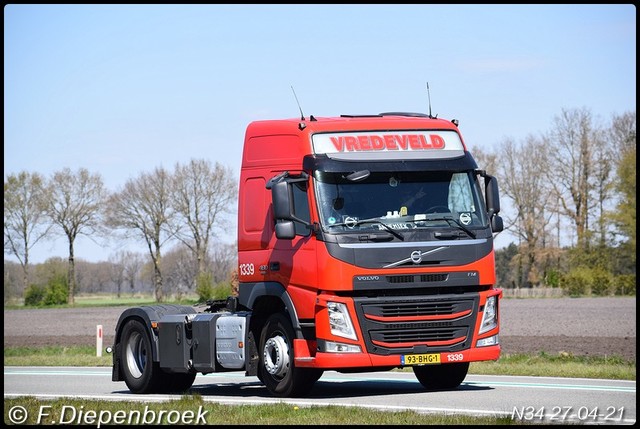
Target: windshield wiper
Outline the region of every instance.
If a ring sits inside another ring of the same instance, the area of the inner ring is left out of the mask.
[[[377,218],[372,218],[370,219],[359,220],[355,220],[348,222],[344,222],[328,225],[329,227],[342,226],[347,226],[348,228],[352,228],[358,225],[365,224],[377,224],[381,226],[400,240],[404,241],[404,236]]]
[[[452,216],[439,216],[431,217],[427,216],[425,219],[421,219],[417,221],[445,221],[451,226],[453,226],[451,222],[453,222],[455,225],[457,227],[466,233],[470,236],[475,239],[476,237],[476,233],[469,229]]]

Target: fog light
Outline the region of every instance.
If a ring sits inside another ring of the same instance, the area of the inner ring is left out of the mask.
[[[477,347],[490,346],[499,344],[499,340],[498,335],[497,335],[478,340],[476,344]]]
[[[334,342],[327,341],[325,344],[325,352],[332,353],[361,353],[361,349],[360,346]]]

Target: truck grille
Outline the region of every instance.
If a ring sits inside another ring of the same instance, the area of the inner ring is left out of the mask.
[[[407,283],[419,283],[442,282],[446,282],[448,278],[448,274],[424,274],[422,275],[396,275],[386,276],[387,281],[392,284]]]
[[[394,303],[364,304],[363,310],[366,317],[373,316],[380,318],[401,318],[407,316],[430,318],[434,316],[441,316],[444,318],[450,318],[446,316],[459,317],[463,315],[468,314],[473,310],[470,307],[470,302],[461,303],[459,302],[398,302]]]
[[[412,347],[417,344],[427,345],[429,347],[443,346],[452,345],[464,341],[468,331],[464,328],[432,328],[423,329],[417,328],[418,329],[395,330],[397,329],[387,330],[379,330],[370,332],[372,343],[378,346],[389,347]]]
[[[473,293],[462,297],[458,295],[381,298],[355,298],[356,309],[368,351],[375,354],[421,353],[451,351],[457,351],[469,347],[478,312],[479,294]]]

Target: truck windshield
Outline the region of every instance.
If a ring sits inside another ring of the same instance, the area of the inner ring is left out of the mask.
[[[315,176],[318,202],[322,227],[327,232],[351,232],[355,230],[406,230],[437,227],[449,227],[455,229],[472,230],[479,227],[486,227],[487,223],[479,190],[471,172],[384,172],[373,172],[362,180],[352,181],[347,178],[348,173],[331,173],[316,171]]]

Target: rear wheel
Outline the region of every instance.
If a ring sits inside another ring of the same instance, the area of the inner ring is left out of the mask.
[[[467,374],[469,366],[469,362],[456,363],[437,365],[412,366],[414,373],[419,382],[426,388],[430,390],[447,390],[457,388],[463,381]]]
[[[282,397],[300,396],[306,394],[312,388],[314,383],[321,377],[323,371],[311,368],[297,368],[294,363],[294,356],[293,345],[294,333],[291,323],[286,315],[278,313],[270,317],[262,331],[260,339],[260,358],[258,372],[258,377],[272,394]]]
[[[158,362],[153,362],[152,356],[151,341],[148,333],[143,323],[135,319],[130,319],[124,326],[122,332],[122,343],[120,360],[126,385],[134,393],[152,393],[158,389],[161,372]]]
[[[122,344],[120,360],[122,366],[125,382],[129,389],[134,393],[179,392],[183,392],[191,387],[197,374],[193,372],[185,373],[174,373],[166,372],[160,367],[158,362],[153,362],[151,345],[151,341],[147,330],[142,322],[132,318],[124,326],[122,333]]]

